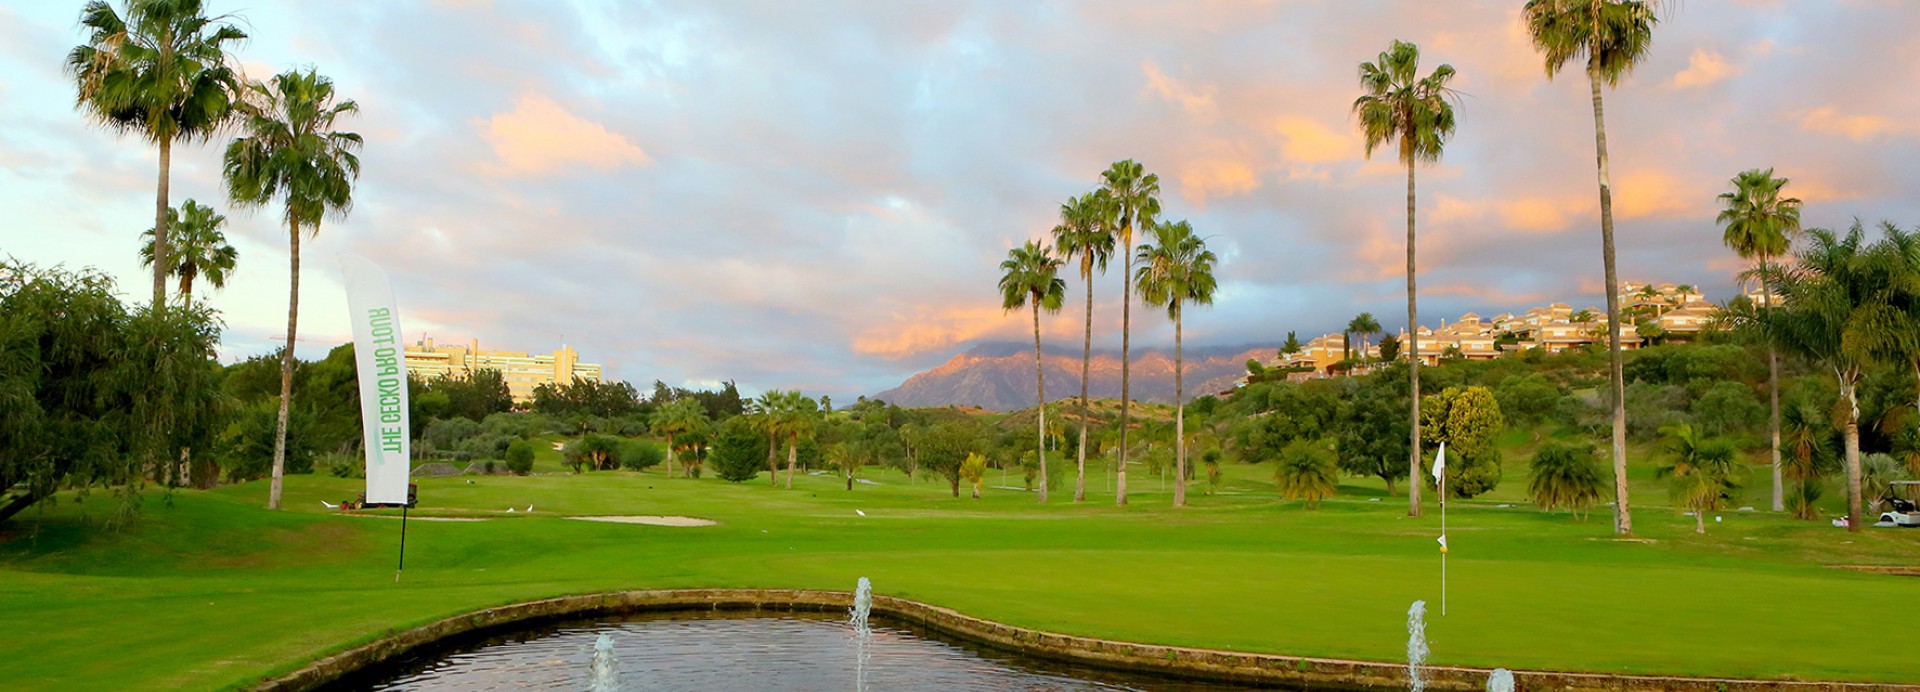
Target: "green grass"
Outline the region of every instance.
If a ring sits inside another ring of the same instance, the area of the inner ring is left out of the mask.
[[[1449,615],[1439,616],[1438,512],[1413,520],[1377,480],[1354,479],[1317,512],[1275,499],[1267,465],[1228,464],[1221,494],[1192,493],[1193,508],[1169,509],[1170,486],[1140,470],[1130,474],[1131,507],[1114,508],[1103,466],[1089,465],[1090,502],[1073,506],[1070,481],[1047,507],[1022,492],[988,489],[983,500],[949,498],[945,484],[879,471],[849,493],[835,477],[801,477],[792,492],[769,487],[764,476],[744,484],[665,478],[660,471],[421,480],[422,515],[492,517],[486,522],[409,522],[406,576],[393,581],[399,523],[391,518],[340,515],[319,504],[357,494],[363,481],[316,476],[289,477],[284,512],[265,511],[265,482],[148,498],[140,521],[117,531],[101,527],[107,508],[68,496],[0,526],[0,652],[0,679],[10,689],[185,689],[243,685],[395,630],[481,607],[569,593],[671,587],[782,587],[850,590],[858,576],[871,577],[877,592],[934,603],[1001,622],[1075,634],[1187,646],[1393,661],[1404,657],[1405,611],[1412,600],[1427,599],[1433,664],[1538,669],[1903,682],[1914,676],[1913,651],[1886,632],[1890,617],[1912,613],[1920,579],[1862,574],[1830,566],[1920,564],[1920,531],[1871,530],[1858,535],[1765,513],[1729,512],[1702,537],[1668,506],[1648,467],[1634,466],[1637,541],[1612,540],[1605,507],[1584,523],[1522,505],[1525,459],[1509,459],[1505,483],[1482,500],[1450,503]],[[568,521],[562,515],[688,514],[722,522],[712,528],[675,528]]]

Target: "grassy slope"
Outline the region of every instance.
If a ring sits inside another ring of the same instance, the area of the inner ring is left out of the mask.
[[[264,511],[264,482],[176,495],[171,506],[152,496],[141,521],[122,532],[103,531],[72,498],[17,518],[0,536],[0,651],[33,653],[0,657],[0,679],[9,688],[202,688],[242,684],[388,631],[484,606],[559,594],[631,588],[746,586],[849,589],[858,576],[870,576],[879,592],[945,605],[982,617],[1049,630],[1169,644],[1389,660],[1404,656],[1404,611],[1413,599],[1429,600],[1435,664],[1889,681],[1913,676],[1912,651],[1877,633],[1887,614],[1911,608],[1916,581],[1830,569],[1830,565],[1920,563],[1920,531],[1871,531],[1858,535],[1765,514],[1730,513],[1703,538],[1669,508],[1646,468],[1635,468],[1640,543],[1610,540],[1604,511],[1585,523],[1519,506],[1525,464],[1511,461],[1505,484],[1482,501],[1451,504],[1450,615],[1438,617],[1437,514],[1410,520],[1377,483],[1356,479],[1318,513],[1274,500],[1266,466],[1230,465],[1224,491],[1173,512],[1158,481],[1142,473],[1130,487],[1133,506],[1114,509],[1100,477],[1089,478],[1090,502],[1037,507],[1025,493],[989,490],[983,500],[949,499],[944,483],[912,482],[895,473],[871,474],[883,484],[844,491],[835,477],[809,477],[784,492],[756,482],[672,479],[650,472],[421,481],[426,514],[497,516],[492,522],[410,522],[406,578],[393,582],[397,521],[329,513],[318,503],[357,493],[360,481],[308,476],[288,479],[287,512]],[[563,514],[691,514],[720,520],[721,526],[687,529],[566,521]]]

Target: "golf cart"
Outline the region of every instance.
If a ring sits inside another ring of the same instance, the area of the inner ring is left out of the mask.
[[[1920,527],[1920,509],[1916,509],[1916,503],[1911,497],[1920,496],[1920,481],[1892,481],[1889,485],[1889,493],[1886,501],[1890,508],[1879,516],[1879,525],[1887,525],[1908,528]]]

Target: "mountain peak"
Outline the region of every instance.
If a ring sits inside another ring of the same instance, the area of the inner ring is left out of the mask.
[[[943,364],[913,376],[899,386],[872,397],[905,407],[972,406],[1001,411],[1024,409],[1035,405],[1036,387],[1031,346],[1010,342],[985,342],[962,351]],[[1244,372],[1246,359],[1261,357],[1272,350],[1263,346],[1230,348],[1189,349],[1182,355],[1186,398],[1226,391]],[[1141,349],[1132,354],[1131,394],[1135,400],[1172,404],[1175,393],[1173,355],[1170,349]],[[1043,348],[1043,366],[1049,399],[1078,394],[1080,387],[1080,349]],[[1122,360],[1113,351],[1095,351],[1089,364],[1090,397],[1119,398]]]

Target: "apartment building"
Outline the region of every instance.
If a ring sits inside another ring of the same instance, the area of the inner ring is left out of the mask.
[[[496,370],[501,372],[515,403],[530,401],[534,389],[541,384],[566,383],[577,377],[591,381],[600,381],[602,373],[601,365],[580,362],[576,351],[568,345],[546,354],[488,350],[479,349],[477,338],[463,344],[438,344],[430,337],[407,346],[404,353],[407,369],[410,375],[429,379],[441,376],[466,377],[479,370]]]

